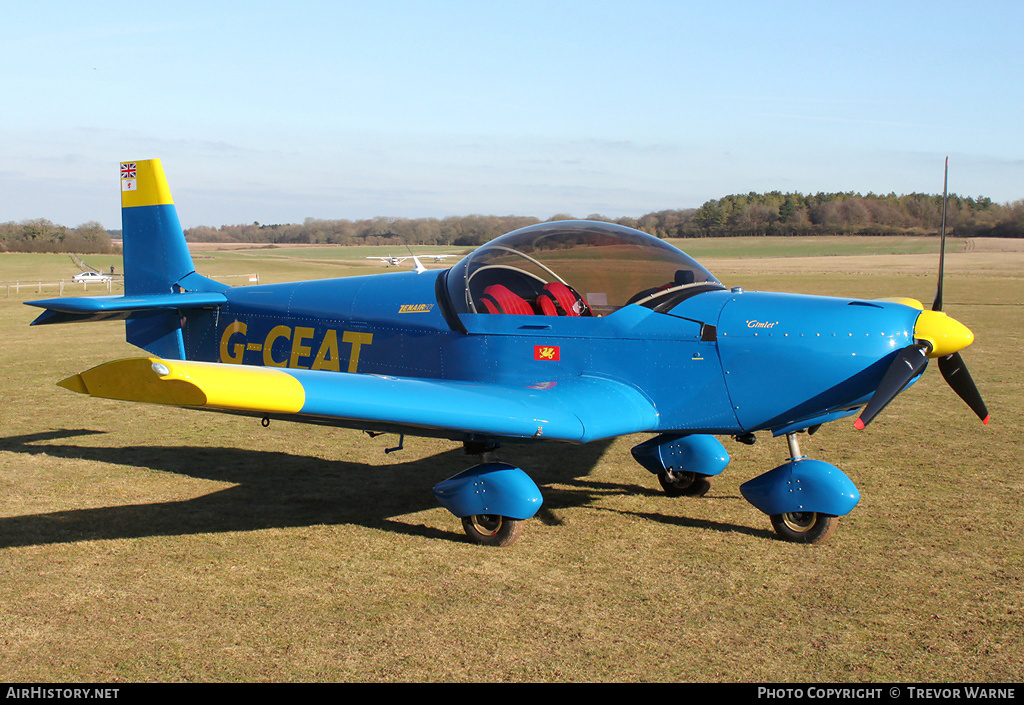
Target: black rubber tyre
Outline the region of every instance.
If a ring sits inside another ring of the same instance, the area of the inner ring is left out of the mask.
[[[515,542],[521,534],[525,520],[514,519],[498,515],[473,515],[462,518],[462,523],[466,534],[474,542],[482,545],[497,546],[506,546]]]
[[[674,497],[686,496],[701,497],[710,489],[710,483],[705,476],[690,472],[674,472],[671,478],[664,474],[659,474],[658,479],[667,496]]]
[[[792,542],[810,544],[818,544],[824,542],[832,533],[838,525],[838,516],[812,512],[790,512],[792,513],[777,514],[770,517],[774,530],[781,538]]]

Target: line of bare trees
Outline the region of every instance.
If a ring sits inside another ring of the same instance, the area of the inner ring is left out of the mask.
[[[941,195],[913,193],[899,196],[895,194],[821,193],[810,195],[777,192],[755,193],[728,196],[707,202],[695,211],[691,220],[684,229],[697,236],[840,234],[926,234],[936,232],[940,226],[943,203]],[[1011,204],[999,205],[988,198],[963,197],[953,194],[947,200],[946,215],[947,231],[957,236],[1024,237],[1024,199]]]
[[[0,252],[37,252],[52,253],[59,252],[99,254],[114,253],[117,249],[112,242],[111,233],[97,222],[89,222],[73,228],[55,224],[45,218],[17,222],[0,223]]]
[[[942,196],[929,194],[885,195],[846,193],[813,194],[771,192],[733,195],[707,202],[697,209],[662,210],[637,217],[610,218],[594,213],[584,218],[624,224],[662,238],[784,235],[861,234],[884,235],[937,233],[941,222]],[[186,233],[187,238],[198,241],[340,244],[416,244],[474,246],[519,227],[540,222],[536,217],[471,215],[441,219],[377,218],[357,221],[308,219],[302,224],[276,225],[257,224],[190,228]],[[947,201],[947,231],[955,236],[1024,237],[1024,200],[999,206],[988,198],[963,197],[953,194]],[[547,220],[571,219],[573,215],[557,214]]]
[[[595,213],[584,218],[622,224],[662,238],[842,234],[892,235],[937,233],[941,220],[942,196],[929,194],[887,195],[848,193],[819,193],[811,195],[777,192],[736,194],[708,201],[696,209],[661,210],[638,217],[609,218]],[[281,244],[392,245],[402,244],[475,246],[520,227],[541,222],[538,218],[519,216],[468,215],[443,218],[377,218],[351,221],[308,218],[301,224],[254,224],[193,227],[184,232],[189,241],[243,242]],[[43,219],[0,224],[0,251],[108,253],[116,250],[110,235],[120,235],[92,221],[72,229]],[[1000,205],[985,197],[963,197],[953,194],[947,201],[947,232],[962,237],[1024,237],[1024,199]],[[574,216],[557,214],[547,220],[568,220]]]

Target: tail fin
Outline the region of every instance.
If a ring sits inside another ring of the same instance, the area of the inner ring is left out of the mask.
[[[121,181],[125,296],[70,297],[24,302],[46,310],[33,321],[33,325],[106,320],[126,320],[126,341],[161,357],[185,360],[187,351],[183,328],[194,315],[192,311],[215,308],[227,302],[224,292],[230,288],[196,273],[159,159],[120,163]]]
[[[227,288],[196,273],[166,180],[160,159],[120,163],[121,184],[125,297],[172,296],[175,306],[183,292],[219,292]],[[182,307],[162,310],[137,310],[126,319],[126,341],[155,354],[176,359],[185,359],[186,353],[182,327]]]
[[[173,293],[181,289],[175,287],[195,270],[159,158],[120,163],[125,295]]]

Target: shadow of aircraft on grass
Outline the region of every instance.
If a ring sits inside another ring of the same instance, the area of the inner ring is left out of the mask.
[[[186,500],[82,509],[0,518],[0,548],[70,542],[323,525],[352,524],[398,533],[463,542],[467,540],[455,521],[451,531],[395,520],[400,516],[438,506],[430,488],[440,479],[464,469],[468,459],[461,447],[426,458],[380,466],[280,452],[219,447],[171,446],[100,447],[58,442],[105,432],[85,429],[69,429],[0,438],[0,451],[46,455],[57,459],[86,460],[160,471],[236,485]],[[544,445],[542,459],[532,476],[544,491],[545,503],[537,518],[548,525],[559,525],[558,510],[587,505],[609,494],[646,494],[660,497],[661,491],[639,485],[590,481],[585,478],[610,445],[610,440],[577,446]],[[533,452],[526,447],[507,446],[498,453],[506,457]],[[738,526],[718,524],[709,527],[726,531],[745,530]],[[708,528],[703,522],[683,521],[682,525]],[[671,522],[674,518],[649,515],[650,519]]]

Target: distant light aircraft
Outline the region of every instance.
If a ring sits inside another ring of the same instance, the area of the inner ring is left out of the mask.
[[[433,258],[433,262],[440,262],[447,258],[455,256],[450,254],[441,254],[431,255],[413,255],[396,257],[391,255],[385,256],[368,256],[365,258],[382,261],[387,265],[398,266],[408,259],[413,259],[417,267],[420,267],[419,259]]]
[[[159,160],[121,163],[125,295],[58,298],[28,303],[46,309],[33,324],[124,319],[127,340],[151,356],[107,362],[58,383],[91,396],[210,409],[259,417],[447,438],[460,442],[482,462],[434,486],[435,497],[461,521],[471,540],[490,545],[510,544],[542,504],[541,491],[522,469],[489,458],[500,443],[552,441],[579,443],[639,432],[657,434],[631,450],[636,461],[656,475],[668,495],[703,495],[730,458],[716,434],[751,444],[760,430],[788,439],[789,460],[740,487],[745,498],[767,515],[780,538],[805,543],[822,542],[859,501],[859,491],[836,466],[801,455],[796,434],[860,412],[855,425],[862,429],[901,391],[917,380],[934,357],[948,383],[986,423],[989,415],[958,351],[974,341],[970,330],[941,311],[941,261],[938,293],[931,311],[913,299],[865,300],[729,289],[684,252],[643,232],[605,222],[559,221],[521,228],[483,245],[448,269],[230,288],[196,273]]]

